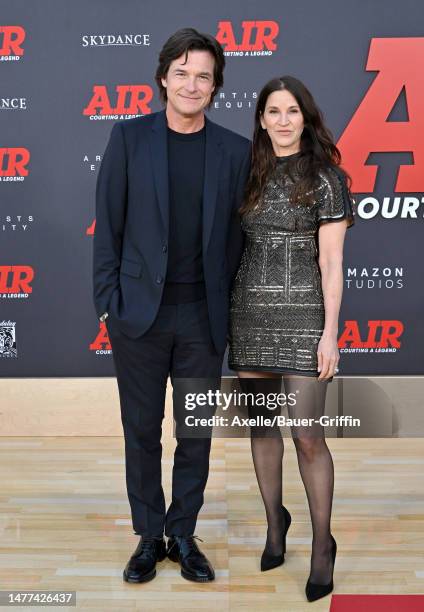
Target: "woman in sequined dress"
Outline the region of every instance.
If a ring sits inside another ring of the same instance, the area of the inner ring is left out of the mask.
[[[231,296],[229,367],[238,373],[241,389],[257,398],[259,394],[280,393],[283,378],[286,396],[294,399],[287,404],[289,418],[312,418],[311,426],[291,427],[301,475],[308,499],[313,535],[310,575],[306,587],[306,595],[310,602],[332,591],[336,546],[330,527],[334,480],[334,468],[322,426],[313,422],[324,414],[327,385],[337,371],[339,356],[337,344],[338,320],[343,284],[342,256],[346,229],[354,223],[350,179],[340,166],[340,154],[310,92],[297,78],[286,76],[269,81],[260,92],[256,108],[251,172],[241,213],[245,239],[245,247]],[[291,521],[291,515],[282,503],[282,463],[284,446],[279,427],[251,426],[251,443],[254,466],[266,512],[268,526],[266,545],[260,562],[263,571],[284,563],[286,534]],[[248,415],[256,416],[260,413],[267,417],[276,413],[251,402]]]

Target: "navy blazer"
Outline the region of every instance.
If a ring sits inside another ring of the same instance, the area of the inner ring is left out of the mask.
[[[167,153],[167,123],[165,110],[144,117],[121,121],[114,124],[99,170],[96,189],[96,221],[93,252],[93,296],[98,318],[106,311],[120,330],[129,337],[135,338],[144,334],[152,324],[158,312],[167,271],[169,224],[168,166]],[[249,140],[205,118],[206,130],[202,241],[203,265],[211,333],[217,352],[225,350],[227,341],[230,289],[240,261],[243,245],[243,237],[238,210],[242,202],[245,185],[250,170],[251,156],[251,144]]]

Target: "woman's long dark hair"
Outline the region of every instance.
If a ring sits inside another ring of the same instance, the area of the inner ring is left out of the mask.
[[[262,128],[260,120],[265,110],[267,99],[273,92],[286,89],[294,96],[301,110],[304,121],[304,129],[301,136],[300,149],[300,155],[286,161],[286,171],[292,179],[294,174],[300,178],[294,182],[290,197],[293,203],[300,202],[307,204],[312,202],[313,193],[317,186],[318,172],[326,169],[330,166],[339,166],[341,161],[341,155],[335,144],[330,130],[325,126],[322,113],[316,104],[310,92],[301,81],[291,76],[283,76],[271,80],[264,86],[259,95],[255,112],[255,124],[254,128],[251,172],[247,183],[244,202],[240,210],[242,214],[254,209],[262,195],[266,182],[276,165],[276,156],[273,149],[271,140],[266,130]],[[349,175],[340,167],[346,177],[349,188],[351,183]]]

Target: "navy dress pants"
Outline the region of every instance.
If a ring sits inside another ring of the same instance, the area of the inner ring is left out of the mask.
[[[198,512],[203,504],[204,492],[208,476],[211,440],[210,436],[177,437],[172,480],[172,501],[167,511],[161,479],[161,464],[162,450],[161,439],[167,381],[169,375],[173,386],[174,418],[175,414],[176,393],[181,395],[180,381],[191,379],[208,379],[211,386],[219,390],[223,355],[216,352],[211,338],[206,298],[195,302],[172,305],[162,303],[154,323],[143,336],[133,339],[122,333],[113,315],[105,319],[111,344],[119,392],[121,413],[125,442],[126,482],[134,532],[139,535],[166,536],[174,535],[185,536],[194,534]]]

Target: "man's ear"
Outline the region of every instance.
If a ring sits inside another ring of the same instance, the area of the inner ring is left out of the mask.
[[[162,77],[161,80],[161,82],[162,86],[166,88],[167,87],[167,83],[166,78]]]

